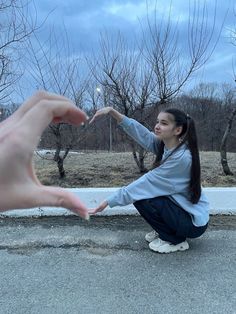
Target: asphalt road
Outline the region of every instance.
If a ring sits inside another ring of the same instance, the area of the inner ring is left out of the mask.
[[[76,217],[64,217],[33,219],[0,219],[0,314],[7,314],[42,314],[78,314],[107,314],[125,313],[132,314],[148,314],[157,313],[170,314],[181,313],[212,314],[217,313],[236,314],[236,217],[212,217],[209,229],[201,238],[189,241],[190,247],[189,251],[163,255],[150,251],[144,239],[145,233],[150,230],[148,226],[140,217],[108,217],[93,217],[90,222],[85,222]]]

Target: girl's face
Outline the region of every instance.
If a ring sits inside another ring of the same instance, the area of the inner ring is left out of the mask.
[[[163,112],[160,112],[160,113],[157,118],[157,122],[154,128],[154,131],[156,135],[158,138],[159,139],[165,142],[167,141],[178,140],[178,136],[181,134],[182,128],[183,127],[176,127],[175,121],[174,120],[174,116],[171,114]]]

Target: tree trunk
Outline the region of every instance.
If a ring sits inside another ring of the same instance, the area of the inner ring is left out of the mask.
[[[60,124],[59,124],[54,128],[52,129],[54,134],[56,137],[56,149],[54,157],[54,160],[57,164],[59,174],[59,178],[61,178],[61,179],[65,177],[64,162],[64,158],[61,157],[60,154],[62,147],[61,141]]]
[[[148,171],[146,167],[145,166],[144,162],[145,156],[145,151],[141,146],[138,153],[138,155],[137,156],[137,151],[136,151],[134,143],[131,142],[132,152],[135,162],[137,165],[139,169],[140,174],[141,173],[144,173]]]
[[[64,163],[64,159],[59,156],[57,160],[57,165],[59,173],[60,179],[64,178],[65,176]]]
[[[224,174],[227,175],[233,175],[233,174],[230,169],[228,165],[227,156],[227,145],[226,147],[228,137],[231,131],[233,121],[235,117],[236,113],[236,109],[234,109],[228,121],[228,123],[224,134],[221,143],[220,151],[221,157],[221,162]]]
[[[71,148],[72,147],[67,147],[62,158],[60,155],[61,150],[61,146],[58,146],[55,153],[54,157],[54,161],[58,162],[57,163],[58,171],[59,171],[59,175],[60,179],[64,178],[66,176],[66,172],[64,168],[64,161],[68,154]]]

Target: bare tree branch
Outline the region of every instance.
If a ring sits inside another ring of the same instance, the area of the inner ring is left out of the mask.
[[[189,5],[188,32],[188,47],[184,47],[180,45],[179,36],[179,23],[172,24],[172,17],[171,6],[167,18],[162,17],[160,21],[157,20],[157,12],[155,14],[153,23],[148,15],[147,21],[149,36],[145,32],[143,35],[143,40],[145,47],[145,57],[152,67],[153,67],[157,84],[156,95],[159,99],[161,104],[169,101],[177,95],[193,74],[201,68],[210,58],[215,48],[220,36],[224,22],[223,20],[220,29],[216,31],[216,2],[213,15],[209,17],[206,3],[201,7],[198,1],[192,1]]]
[[[14,89],[15,83],[19,80],[23,73],[20,64],[23,48],[24,50],[24,44],[38,27],[37,24],[37,19],[29,10],[30,1],[24,0],[3,0],[0,4],[0,30],[1,34],[0,39],[0,101],[7,100]]]
[[[30,40],[29,50],[29,54],[27,58],[32,85],[44,89],[63,95],[73,100],[77,106],[83,109],[84,103],[84,98],[87,86],[87,80],[84,73],[81,73],[82,61],[79,57],[71,57],[71,53],[72,53],[65,27],[64,30],[60,32],[60,36],[55,33],[52,28],[46,41],[42,42],[35,32],[34,37]],[[62,179],[65,176],[64,161],[70,151],[77,143],[79,139],[77,128],[62,123],[55,125],[50,125],[49,128],[54,137],[54,143],[51,144],[56,148],[54,156],[54,160],[57,164],[59,174]]]

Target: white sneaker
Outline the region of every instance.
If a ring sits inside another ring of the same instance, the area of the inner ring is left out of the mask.
[[[145,240],[150,243],[151,242],[159,237],[159,234],[154,230],[150,232],[145,235]]]
[[[184,251],[188,249],[189,249],[189,245],[187,241],[185,241],[181,243],[175,245],[169,242],[161,240],[160,238],[154,240],[150,243],[149,244],[149,248],[154,251],[156,252],[163,253],[169,253],[179,251]]]

